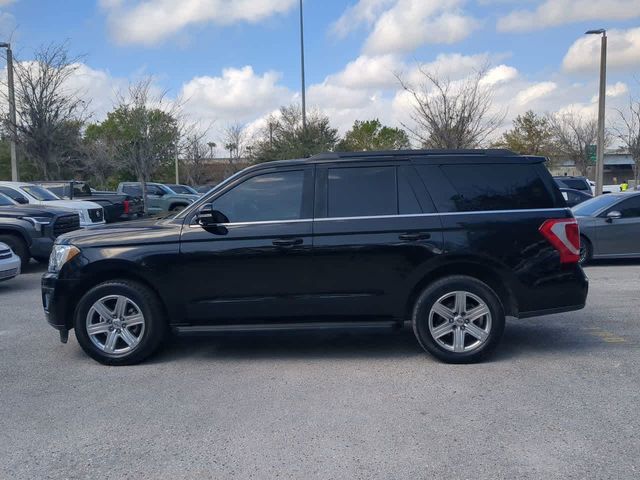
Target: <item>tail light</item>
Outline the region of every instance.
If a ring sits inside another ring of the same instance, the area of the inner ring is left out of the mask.
[[[574,217],[569,219],[552,219],[545,221],[539,229],[541,233],[553,246],[560,253],[560,263],[565,264],[578,263],[580,256],[580,236],[578,223]]]
[[[124,200],[123,205],[124,203],[124,214],[126,214],[130,213],[130,204],[129,200]]]

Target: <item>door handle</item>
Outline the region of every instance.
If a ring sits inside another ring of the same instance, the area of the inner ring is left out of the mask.
[[[422,232],[417,232],[413,233],[408,233],[400,234],[398,238],[401,240],[406,241],[413,241],[426,240],[431,238],[431,234],[430,233]]]
[[[272,244],[275,246],[280,247],[292,247],[297,245],[301,245],[303,243],[303,239],[301,238],[294,238],[290,239],[279,239],[273,240]]]

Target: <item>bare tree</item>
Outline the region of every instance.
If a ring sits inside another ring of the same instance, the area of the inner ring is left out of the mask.
[[[585,118],[577,112],[567,112],[560,114],[548,114],[547,116],[553,140],[553,149],[556,156],[564,157],[573,161],[581,175],[587,176],[589,161],[589,157],[588,146],[596,143],[598,126],[596,118]]]
[[[444,79],[420,66],[419,71],[422,80],[416,85],[410,84],[397,75],[399,82],[412,99],[413,107],[411,118],[415,122],[413,126],[402,125],[425,147],[448,149],[476,148],[486,143],[489,138],[501,125],[505,117],[506,112],[493,112],[493,91],[483,80],[488,68],[484,67],[464,80],[453,81],[448,78]]]
[[[69,80],[79,68],[78,58],[69,57],[66,44],[50,44],[37,50],[31,62],[14,62],[16,108],[17,118],[15,127],[22,151],[42,175],[45,179],[49,179],[72,159],[73,153],[78,147],[80,127],[87,118],[87,104],[81,97],[80,92],[69,87]],[[2,95],[6,97],[7,88],[2,88]]]
[[[210,152],[210,148],[204,138],[206,134],[203,132],[193,132],[185,137],[182,141],[183,163],[187,177],[188,182],[193,185],[198,185],[203,184],[206,180],[206,163]]]
[[[634,161],[634,186],[637,188],[640,174],[640,99],[630,97],[628,106],[626,110],[618,110],[619,123],[613,126],[613,133],[621,142],[628,151]]]
[[[229,163],[230,173],[235,173],[239,167],[238,163],[243,159],[246,158],[248,143],[248,137],[245,126],[238,123],[229,126],[225,129],[223,139],[224,143],[224,147],[229,153],[228,159]]]

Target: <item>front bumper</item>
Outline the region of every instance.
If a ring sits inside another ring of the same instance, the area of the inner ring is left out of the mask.
[[[57,274],[47,272],[43,274],[41,282],[42,297],[42,301],[46,319],[49,324],[54,328],[58,330],[68,330],[72,328],[73,324],[72,313],[68,307],[72,296],[72,292],[76,282],[69,280],[63,280],[59,279]]]

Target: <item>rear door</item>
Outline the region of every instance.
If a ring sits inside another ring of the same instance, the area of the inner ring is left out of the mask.
[[[623,200],[607,210],[597,219],[598,223],[598,230],[597,235],[598,239],[599,253],[603,255],[640,255],[640,195],[634,195],[633,197]],[[612,211],[619,211],[623,216],[619,219],[605,219],[606,215]]]
[[[426,192],[409,162],[400,164],[380,162],[341,163],[317,165],[314,234],[315,310],[325,316],[346,317],[350,320],[403,316],[404,299],[413,284],[415,271],[439,253],[442,245],[442,231],[440,221]]]

